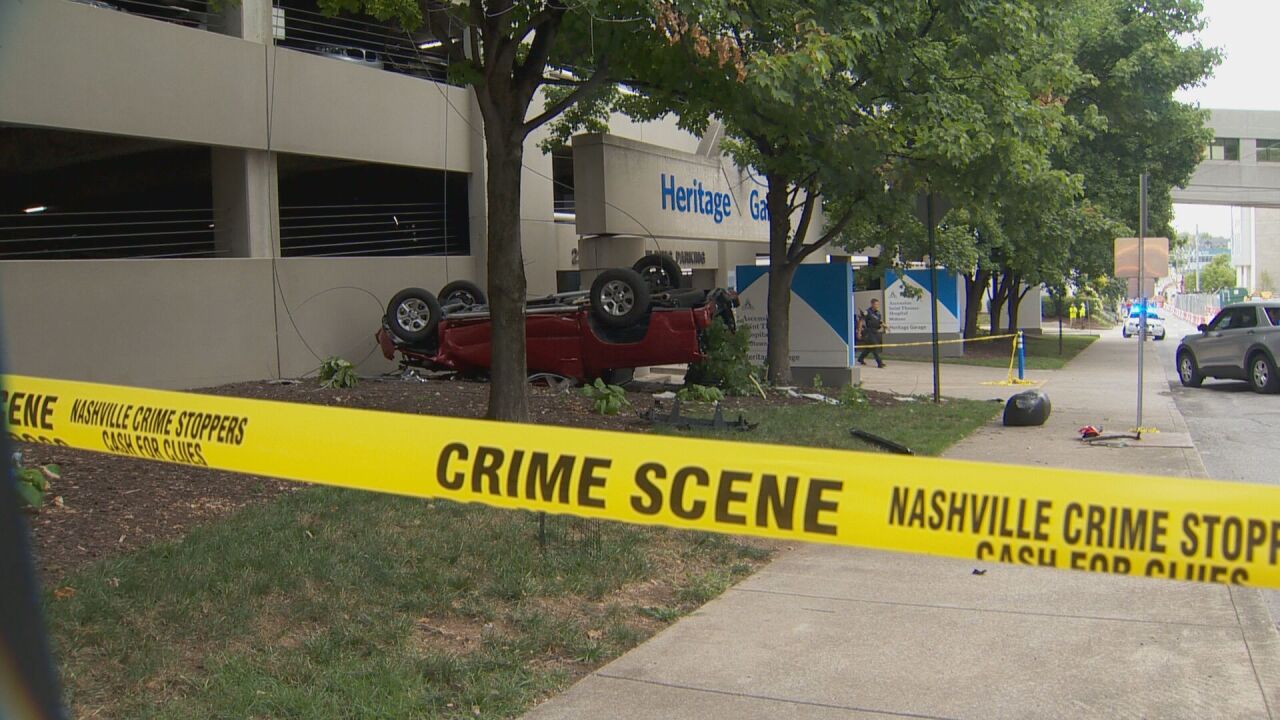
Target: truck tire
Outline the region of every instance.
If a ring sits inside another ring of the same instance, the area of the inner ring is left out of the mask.
[[[1177,361],[1179,378],[1182,385],[1188,387],[1200,387],[1203,381],[1204,377],[1200,372],[1197,364],[1191,352],[1187,350],[1183,350],[1177,354]]]
[[[1257,351],[1250,357],[1248,367],[1248,375],[1251,387],[1256,393],[1273,394],[1280,388],[1280,378],[1277,374],[1275,365],[1265,352]]]
[[[671,290],[680,289],[683,281],[683,274],[678,264],[670,256],[659,254],[653,254],[641,258],[634,263],[632,267],[645,281],[651,293],[657,293]]]
[[[485,292],[475,283],[465,280],[457,280],[447,284],[441,289],[438,299],[441,306],[447,306],[453,304],[461,304],[468,308],[474,306],[487,304],[487,298]]]
[[[613,268],[601,272],[592,284],[589,296],[591,315],[604,326],[612,328],[625,328],[635,324],[649,311],[650,297],[649,287],[641,275],[631,268]]]
[[[386,324],[395,336],[405,342],[412,344],[423,342],[434,333],[441,317],[441,307],[435,296],[427,290],[420,288],[407,288],[395,294],[388,306],[386,314]]]

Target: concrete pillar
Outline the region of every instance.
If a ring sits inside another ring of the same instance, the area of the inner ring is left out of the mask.
[[[229,35],[253,42],[269,45],[273,44],[273,6],[271,0],[241,0],[237,2],[225,2],[223,10],[223,33]]]
[[[579,240],[579,266],[582,289],[589,288],[600,271],[615,267],[631,267],[639,258],[643,257],[645,248],[645,238],[633,236],[586,236]]]
[[[1252,138],[1239,138],[1240,148],[1239,147],[1240,161],[1243,164],[1257,164],[1257,150],[1256,139]]]
[[[278,179],[276,155],[267,151],[220,148],[211,148],[211,159],[215,237],[215,245],[220,256],[268,258],[279,256],[279,222],[277,185]]]
[[[219,255],[229,257],[279,257],[278,171],[275,154],[268,151],[224,148],[211,148],[211,166],[215,231],[215,242]],[[273,8],[271,0],[241,0],[222,4],[223,33],[263,45],[268,69],[273,61]]]

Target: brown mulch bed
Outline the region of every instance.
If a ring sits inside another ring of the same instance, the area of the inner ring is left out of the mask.
[[[193,527],[214,521],[248,505],[266,502],[302,486],[267,478],[40,445],[17,444],[27,463],[57,463],[63,477],[53,485],[51,499],[40,512],[29,516],[38,563],[45,584],[52,588],[71,572],[94,561],[160,542],[178,539]],[[272,400],[457,417],[482,417],[487,409],[489,386],[479,382],[434,379],[424,382],[391,378],[366,380],[353,389],[324,389],[315,381],[238,383],[198,391],[213,394]],[[577,390],[561,391],[543,386],[531,389],[530,414],[534,423],[624,431],[644,431],[649,425],[632,411],[613,417],[593,413],[590,401]],[[813,402],[772,394],[767,400],[758,396],[726,399],[724,406],[726,419],[736,417],[737,411],[768,404]],[[628,395],[636,411],[653,407],[652,393],[664,389],[660,386],[632,384]],[[869,392],[873,406],[892,403],[890,397]]]

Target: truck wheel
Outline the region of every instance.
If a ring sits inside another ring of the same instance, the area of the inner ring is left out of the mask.
[[[425,289],[417,288],[407,288],[397,293],[388,305],[386,316],[387,325],[396,337],[408,343],[418,343],[426,340],[434,333],[441,316],[441,307],[435,296]]]
[[[666,255],[656,254],[643,257],[636,261],[632,267],[645,281],[651,293],[656,293],[680,288],[683,280],[683,275],[679,266],[673,259]]]
[[[1277,375],[1275,365],[1264,352],[1257,352],[1250,358],[1249,367],[1249,376],[1251,387],[1255,392],[1267,394],[1275,393],[1280,387],[1280,379]]]
[[[613,328],[623,328],[632,326],[640,320],[649,309],[650,297],[649,287],[639,273],[629,268],[613,268],[601,272],[592,283],[589,297],[592,316],[603,325]]]
[[[441,306],[447,306],[453,304],[461,304],[468,308],[474,306],[487,304],[487,298],[484,291],[475,283],[465,280],[457,280],[447,284],[441,289],[438,300]]]
[[[1196,362],[1190,351],[1184,350],[1178,354],[1177,358],[1179,378],[1182,385],[1188,387],[1199,387],[1204,379],[1199,370]]]

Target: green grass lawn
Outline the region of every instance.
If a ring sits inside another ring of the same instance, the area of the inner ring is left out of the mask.
[[[49,620],[68,696],[77,716],[123,718],[391,718],[512,717],[717,595],[768,557],[771,551],[726,536],[557,517],[546,518],[547,544],[540,548],[537,514],[328,488],[310,488],[192,532],[182,540],[102,563],[63,581],[75,595],[48,601]],[[643,594],[632,591],[654,580],[666,581]]]
[[[946,398],[936,406],[928,399],[923,397],[886,407],[873,407],[865,403],[849,405],[795,405],[754,408],[747,414],[750,421],[760,423],[752,432],[696,430],[680,431],[667,428],[663,432],[761,442],[841,449],[881,451],[880,447],[851,436],[850,429],[855,428],[867,431],[911,448],[918,455],[936,455],[990,420],[1003,407],[998,403]]]
[[[64,579],[62,598],[46,597],[48,617],[69,700],[77,717],[144,718],[513,718],[707,601],[766,561],[773,547],[725,536],[556,517],[546,517],[547,542],[541,546],[537,514],[328,488],[307,488],[163,544],[100,563]],[[919,453],[936,454],[995,415],[999,404],[950,399],[938,406],[921,399],[887,407],[800,405],[752,409],[758,430],[728,435],[737,440],[874,450],[848,435],[856,426],[907,444]]]

